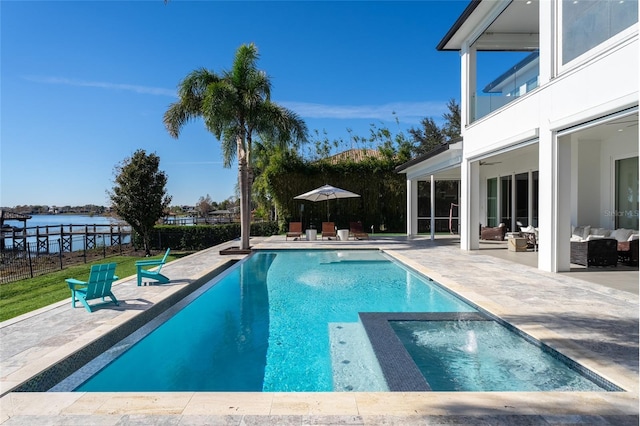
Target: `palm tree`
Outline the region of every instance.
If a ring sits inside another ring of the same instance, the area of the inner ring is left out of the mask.
[[[189,121],[199,117],[203,118],[206,127],[222,144],[224,166],[228,168],[237,156],[239,173],[241,220],[241,249],[249,249],[249,236],[251,220],[251,189],[253,181],[251,150],[253,136],[258,136],[271,139],[282,145],[286,145],[291,142],[301,142],[307,139],[307,126],[294,112],[270,101],[271,83],[266,73],[257,69],[258,51],[254,43],[238,47],[231,70],[219,74],[205,69],[198,69],[191,72],[178,86],[178,94],[179,100],[171,105],[164,115],[164,123],[167,130],[172,137],[178,138],[180,130]]]

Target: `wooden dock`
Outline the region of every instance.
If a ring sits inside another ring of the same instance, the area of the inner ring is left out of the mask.
[[[104,246],[114,246],[122,244],[124,237],[131,236],[132,230],[130,225],[123,223],[121,224],[64,225],[25,227],[2,228],[0,237],[0,247],[3,251],[9,246],[8,241],[10,241],[11,250],[26,251],[27,241],[36,241],[37,253],[50,253],[50,241],[58,239],[61,252],[74,252],[74,236],[77,244],[80,236],[83,248],[87,250],[98,248],[100,240]]]

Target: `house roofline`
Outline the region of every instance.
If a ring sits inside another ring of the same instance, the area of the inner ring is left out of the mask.
[[[453,140],[444,143],[428,152],[408,161],[405,163],[396,167],[395,170],[396,173],[400,173],[405,170],[414,165],[424,161],[437,155],[449,150],[451,144],[457,143],[463,140],[462,136]]]
[[[471,0],[470,4],[467,7],[449,30],[445,35],[436,48],[439,51],[457,51],[460,49],[445,48],[445,47],[457,32],[480,4],[483,0]]]

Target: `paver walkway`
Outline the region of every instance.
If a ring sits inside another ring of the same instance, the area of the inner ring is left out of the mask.
[[[626,390],[622,392],[535,392],[317,393],[152,393],[10,392],[23,382],[72,354],[92,341],[167,300],[203,276],[214,273],[233,257],[219,255],[219,250],[232,244],[215,247],[169,263],[163,269],[172,280],[170,284],[136,287],[134,275],[115,283],[114,292],[122,302],[120,307],[106,306],[90,314],[83,308],[72,309],[66,301],[0,324],[0,394],[0,425],[174,424],[179,425],[347,424],[351,425],[406,424],[567,424],[638,425],[638,295],[559,274],[552,274],[475,251],[466,253],[447,240],[407,239],[403,238],[362,241],[285,241],[284,236],[251,240],[256,249],[378,247],[480,306],[548,344]]]

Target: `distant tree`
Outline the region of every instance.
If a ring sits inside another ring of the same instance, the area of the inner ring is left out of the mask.
[[[154,153],[147,155],[145,151],[140,149],[135,152],[132,156],[124,160],[114,168],[115,181],[112,190],[109,194],[112,203],[112,207],[116,214],[126,221],[142,239],[146,256],[150,254],[150,237],[155,224],[163,215],[171,200],[171,196],[167,195],[166,191],[167,175],[159,169],[160,158]]]
[[[206,218],[211,210],[212,208],[212,200],[209,194],[207,194],[206,197],[200,197],[195,207],[195,209],[199,217],[203,217]]]
[[[426,117],[420,121],[422,128],[411,128],[407,131],[412,137],[414,141],[413,146],[413,151],[416,156],[422,155],[436,148],[445,142],[445,140],[441,130],[432,118]]]
[[[455,99],[450,99],[447,105],[448,112],[443,114],[444,124],[440,128],[432,118],[428,117],[421,120],[421,128],[416,128],[412,127],[408,131],[413,140],[412,145],[412,151],[415,156],[423,155],[437,148],[443,144],[457,139],[461,136],[460,108]]]
[[[268,135],[281,144],[307,140],[307,127],[303,120],[293,112],[271,101],[271,83],[267,74],[257,68],[258,51],[254,43],[238,47],[231,71],[220,74],[204,69],[199,69],[192,72],[180,83],[178,92],[179,100],[171,105],[164,115],[164,124],[170,135],[177,138],[183,126],[192,119],[203,117],[206,128],[222,143],[224,165],[228,168],[237,156],[239,173],[241,226],[241,249],[249,248],[249,236],[251,220],[251,191],[253,180],[253,173],[251,157],[253,138],[258,135]]]
[[[220,210],[231,210],[239,205],[238,199],[234,197],[230,197],[225,200],[222,201],[218,206]]]
[[[447,143],[457,139],[461,136],[461,126],[460,107],[456,100],[452,98],[447,105],[449,112],[442,115],[445,121],[445,122],[441,129],[443,135]]]

